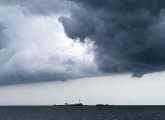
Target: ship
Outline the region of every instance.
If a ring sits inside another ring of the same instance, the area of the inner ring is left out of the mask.
[[[70,106],[83,106],[83,104],[82,104],[80,99],[79,98],[79,102],[74,104],[70,104],[66,103],[63,105]]]

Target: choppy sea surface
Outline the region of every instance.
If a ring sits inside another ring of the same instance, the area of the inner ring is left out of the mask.
[[[4,107],[0,107],[0,120],[165,120],[165,106],[16,106],[10,107],[12,106],[8,106]]]

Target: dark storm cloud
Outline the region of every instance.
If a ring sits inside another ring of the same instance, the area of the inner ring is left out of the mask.
[[[161,71],[165,69],[165,36],[164,34],[165,22],[164,16],[165,0],[71,0],[79,5],[80,8],[72,9],[70,17],[62,17],[59,19],[62,23],[65,29],[66,35],[73,39],[78,38],[82,41],[86,38],[90,38],[94,42],[97,47],[96,51],[95,60],[102,71],[106,72],[115,73],[132,72],[134,77],[135,76],[139,77],[146,73]]]

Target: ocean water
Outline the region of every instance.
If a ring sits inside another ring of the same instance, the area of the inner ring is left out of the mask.
[[[0,120],[165,120],[165,107],[161,106],[26,106],[18,107],[14,106],[16,107],[0,107]]]

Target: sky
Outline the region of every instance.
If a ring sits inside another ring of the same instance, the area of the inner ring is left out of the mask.
[[[61,97],[67,95],[64,91],[68,88],[83,94],[85,103],[95,103],[99,101],[92,99],[99,96],[101,102],[106,103],[106,102],[114,104],[137,104],[133,101],[130,101],[129,97],[134,93],[133,97],[138,93],[142,94],[138,97],[140,101],[144,96],[144,100],[136,103],[146,103],[146,99],[150,103],[163,103],[157,98],[155,102],[148,100],[151,96],[152,91],[157,88],[156,92],[160,92],[162,90],[161,85],[165,83],[161,80],[165,69],[165,0],[100,0],[26,0],[0,0],[0,84],[0,92],[5,100],[1,104],[25,104],[34,104],[31,102],[27,102],[23,94],[28,93],[28,89],[33,94],[28,97],[27,98],[32,99],[40,95],[34,95],[44,92],[44,89],[50,87],[49,92],[55,91],[60,97],[56,102],[61,104],[61,100],[66,101]],[[89,85],[93,86],[96,90],[85,96],[83,92],[78,89],[82,81],[86,90],[91,92]],[[150,95],[149,97],[145,97],[140,91],[133,89],[141,86],[143,83],[142,90],[146,88]],[[124,89],[121,80],[129,89],[124,91],[129,95],[123,96],[120,92],[120,90]],[[52,96],[45,93],[46,99],[40,104],[48,104],[53,102],[47,99]],[[16,92],[21,89],[26,89],[16,96],[12,91]],[[105,86],[106,87],[99,92],[99,85]],[[72,99],[72,102],[79,98],[70,97],[65,99]],[[7,101],[5,96],[9,97],[12,101]],[[113,80],[117,82],[113,88]],[[53,100],[58,97],[57,95],[51,99]],[[154,87],[155,80],[158,79]],[[122,103],[123,99],[127,101]],[[39,102],[32,101],[36,104]],[[111,97],[107,97],[108,93]],[[154,95],[155,99],[158,95]],[[157,97],[161,99],[161,95]],[[38,88],[37,92],[33,93]],[[76,95],[73,91],[73,96]],[[114,99],[111,101],[107,100]]]
[[[165,72],[158,73],[148,74],[141,78],[142,79],[136,78],[130,78],[130,74],[109,76],[91,77],[71,80],[69,82],[59,81],[42,83],[24,84],[18,85],[4,86],[0,87],[0,94],[1,96],[0,105],[54,105],[54,104],[58,105],[62,105],[65,103],[71,104],[78,103],[80,99],[83,104],[92,105],[98,104],[121,105],[165,105],[165,98],[164,94],[165,86],[164,76]]]

